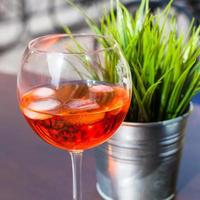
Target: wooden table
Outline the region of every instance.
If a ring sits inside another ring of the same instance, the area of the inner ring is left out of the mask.
[[[28,126],[19,111],[16,96],[16,76],[4,75],[0,74],[0,133],[1,137],[0,144],[0,200],[72,200],[72,192],[71,162],[69,156],[66,152],[60,150],[52,147],[41,140],[38,137]],[[199,132],[200,128],[200,106],[194,105],[194,111],[188,123],[186,140],[181,165],[178,186],[177,200],[200,200],[200,136]],[[84,156],[83,165],[83,192],[84,200],[101,200],[96,191],[95,164],[92,151],[87,151]]]

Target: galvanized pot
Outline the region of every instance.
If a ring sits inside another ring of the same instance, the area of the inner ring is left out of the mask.
[[[107,142],[95,149],[97,184],[97,189],[100,195],[106,200],[169,200],[175,198],[176,184],[184,137],[184,131],[189,113],[188,113],[180,117],[170,120],[160,122],[148,123],[123,123],[115,135]]]

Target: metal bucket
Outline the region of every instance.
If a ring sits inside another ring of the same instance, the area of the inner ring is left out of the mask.
[[[175,198],[176,184],[180,158],[184,140],[184,131],[189,113],[188,113],[180,117],[170,120],[152,123],[123,123],[117,132],[112,138],[102,145],[95,149],[97,184],[97,189],[100,195],[106,200],[169,200]]]

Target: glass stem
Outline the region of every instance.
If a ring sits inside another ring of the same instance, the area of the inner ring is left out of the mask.
[[[72,167],[73,183],[73,200],[82,200],[82,160],[83,152],[81,151],[77,151],[79,152],[70,152],[71,159],[72,163]]]

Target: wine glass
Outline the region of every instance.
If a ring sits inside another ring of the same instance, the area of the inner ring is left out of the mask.
[[[96,35],[82,34],[73,35],[61,34],[54,34],[36,38],[29,43],[24,53],[21,68],[18,74],[17,90],[19,105],[20,109],[29,125],[37,134],[41,138],[46,142],[54,146],[68,151],[71,155],[73,176],[73,200],[82,200],[81,187],[81,172],[82,154],[84,150],[97,146],[104,142],[111,137],[124,119],[129,108],[131,93],[131,77],[128,65],[120,50],[112,39]]]

